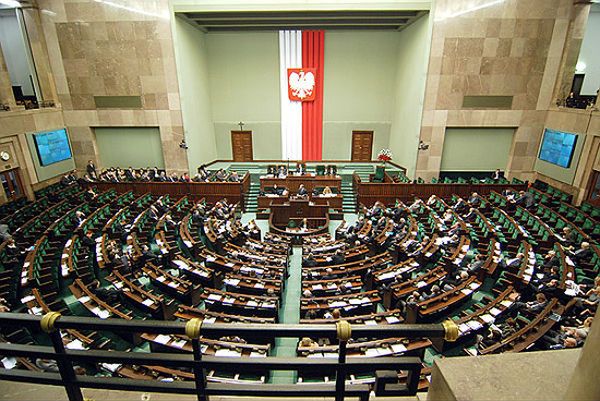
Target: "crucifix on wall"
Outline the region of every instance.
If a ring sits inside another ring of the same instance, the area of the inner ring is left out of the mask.
[[[246,125],[242,122],[239,122],[238,124],[240,127],[240,131],[243,131],[243,126]]]

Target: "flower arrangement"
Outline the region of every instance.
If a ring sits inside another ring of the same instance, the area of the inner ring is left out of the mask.
[[[392,153],[390,149],[386,148],[385,148],[381,150],[380,150],[378,154],[377,159],[382,162],[385,163],[391,160],[392,160]]]

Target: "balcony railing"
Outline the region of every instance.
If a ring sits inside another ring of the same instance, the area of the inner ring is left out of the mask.
[[[106,319],[66,316],[51,312],[43,316],[0,312],[0,327],[14,327],[41,330],[49,336],[53,346],[25,345],[0,342],[0,355],[35,359],[40,358],[56,361],[60,373],[39,372],[20,369],[0,369],[0,379],[41,384],[64,386],[70,401],[83,401],[82,388],[90,388],[184,394],[194,394],[202,401],[210,395],[281,397],[333,396],[340,401],[346,396],[358,397],[367,401],[371,388],[368,384],[346,384],[346,374],[369,371],[376,371],[375,393],[379,396],[414,395],[417,390],[422,365],[419,357],[347,358],[346,344],[350,338],[428,338],[433,341],[454,341],[458,333],[457,326],[450,321],[439,324],[409,324],[372,326],[354,325],[341,321],[334,325],[246,324],[204,324],[198,319],[182,322],[171,321]],[[277,338],[301,338],[305,337],[337,339],[339,346],[338,358],[320,358],[320,359],[297,357],[234,358],[202,355],[199,339],[200,335],[208,337],[235,335],[248,340],[273,340]],[[96,350],[71,350],[64,347],[61,331],[69,329],[113,332],[184,335],[191,339],[193,350],[191,354],[144,352],[127,352]],[[217,369],[235,370],[241,372],[290,371],[317,369],[325,373],[335,373],[336,383],[314,384],[235,384],[207,382],[205,371]],[[193,370],[194,381],[167,382],[113,377],[99,377],[75,374],[73,363],[139,365],[150,365],[166,367],[184,367]],[[408,371],[406,383],[398,384],[398,375],[384,375],[385,371]]]

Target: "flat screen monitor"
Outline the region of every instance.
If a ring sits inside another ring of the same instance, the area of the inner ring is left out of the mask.
[[[45,166],[69,159],[72,157],[69,141],[66,129],[64,128],[57,130],[37,133],[33,135],[37,153],[39,160],[41,166]]]
[[[566,168],[570,166],[577,141],[577,135],[575,134],[557,131],[549,129],[545,129],[539,155],[539,159]]]

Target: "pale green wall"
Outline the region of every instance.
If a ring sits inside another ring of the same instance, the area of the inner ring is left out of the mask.
[[[101,168],[116,167],[121,167],[126,168],[130,166],[135,168],[152,167],[156,166],[160,168],[164,168],[164,164],[162,146],[159,129],[151,127],[136,128],[126,127],[118,127],[114,128],[94,128],[99,155]]]
[[[185,136],[188,147],[188,163],[190,172],[196,171],[198,166],[217,158],[217,153],[214,129],[212,122],[211,97],[209,91],[208,57],[206,41],[206,34],[191,25],[181,18],[175,18],[174,31],[175,51],[182,112]]]
[[[396,51],[401,34],[397,32],[371,31],[326,31],[325,36],[325,44],[323,132],[323,159],[350,159],[352,130],[374,130],[373,155],[374,157],[382,147],[387,147],[389,142],[395,81]]]
[[[576,135],[578,136],[570,167],[566,168],[544,161],[537,158],[534,166],[534,170],[546,176],[567,184],[572,185],[576,174],[578,164],[584,145],[586,138],[586,134],[578,134]],[[538,149],[538,156],[539,154],[539,147]],[[541,140],[540,142],[540,148],[541,146]]]
[[[277,32],[236,32],[234,33],[212,33],[206,34],[209,74],[210,91],[217,155],[221,159],[231,159],[231,130],[239,129],[237,123],[242,120],[245,124],[244,129],[253,130],[253,147],[255,159],[281,159],[279,83],[279,53]]]
[[[424,88],[429,37],[428,18],[422,18],[402,32],[372,31],[327,31],[325,37],[323,159],[349,159],[351,155],[351,136],[353,130],[374,130],[373,158],[381,148],[392,146],[396,161],[403,165],[416,163],[416,145],[421,116],[421,101]],[[281,159],[279,81],[279,53],[277,32],[252,32],[202,33],[180,21],[175,21],[176,52],[186,137],[190,146],[189,156],[191,171],[201,162],[211,158],[231,159],[231,130],[239,129],[237,123],[243,120],[245,129],[253,130],[254,159]],[[397,136],[389,138],[395,120]],[[212,127],[214,143],[210,140]],[[407,145],[406,138],[412,141]]]
[[[408,177],[414,178],[416,167],[426,81],[430,46],[432,25],[428,13],[400,32],[399,46],[396,54],[397,62],[395,94],[389,146],[392,153],[394,162],[406,168]]]
[[[27,143],[31,156],[34,165],[34,169],[39,182],[41,182],[57,176],[62,175],[76,168],[73,156],[69,159],[65,160],[45,166],[40,166],[39,157],[36,150],[35,141],[33,137],[33,133],[27,133],[26,136]],[[68,131],[67,132],[67,136],[68,136],[72,154],[73,154],[73,149]],[[56,129],[65,128],[63,127],[59,127]]]
[[[497,169],[505,170],[507,165],[514,134],[515,128],[447,128],[445,133],[443,154],[440,171],[493,171]]]

